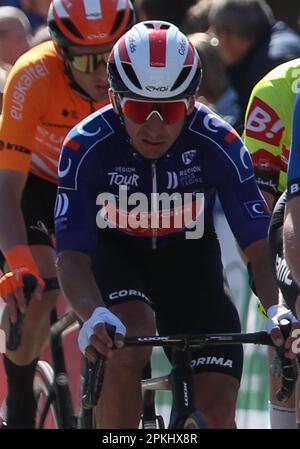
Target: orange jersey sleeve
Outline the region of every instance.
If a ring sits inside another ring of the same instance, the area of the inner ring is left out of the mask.
[[[13,169],[25,173],[29,171],[31,155],[35,145],[35,138],[36,128],[45,105],[46,95],[46,87],[44,82],[47,78],[48,69],[42,60],[35,59],[25,54],[17,61],[8,78],[5,89],[2,114],[0,124],[0,168],[5,169]],[[34,52],[29,55],[35,55]]]

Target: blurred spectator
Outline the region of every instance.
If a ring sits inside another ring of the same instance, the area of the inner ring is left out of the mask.
[[[46,24],[47,15],[49,7],[51,0],[5,0],[1,3],[4,5],[8,5],[17,7],[23,10],[27,15],[30,22],[31,26],[34,31],[42,25]]]
[[[209,28],[209,13],[212,4],[212,0],[198,0],[195,4],[189,7],[186,14],[184,19],[181,24],[181,29],[184,33],[189,34],[201,32],[206,32]]]
[[[30,48],[32,35],[31,32],[31,27],[27,17],[20,9],[8,6],[0,6],[0,60],[7,64],[13,65],[18,58]]]
[[[49,8],[51,1],[52,0],[20,0],[20,3],[22,8],[28,15],[33,14],[35,14],[43,18],[46,24],[46,22]]]
[[[276,19],[284,21],[286,23],[298,33],[297,20],[298,16],[299,18],[300,12],[300,2],[295,0],[266,0],[272,9],[273,12]]]
[[[12,67],[6,64],[2,61],[0,61],[0,114],[2,110],[2,102],[4,89],[7,77],[11,68]]]
[[[214,0],[209,16],[211,26],[219,41],[219,49],[222,60],[228,67],[228,72],[231,83],[238,93],[241,112],[240,124],[242,129],[242,124],[250,94],[255,84],[273,68],[282,63],[300,57],[300,37],[284,23],[275,21],[272,11],[265,0]]]
[[[229,79],[227,76],[225,67],[221,60],[217,49],[213,42],[212,38],[206,33],[195,33],[188,36],[189,39],[197,50],[201,60],[203,69],[202,79],[198,93],[198,99],[203,103],[207,104],[210,108],[214,110],[233,126],[234,126],[239,116],[239,108],[237,104],[237,95],[233,88],[230,85]]]
[[[178,26],[180,26],[187,12],[188,8],[196,2],[196,0],[135,0],[135,8],[137,12],[138,19],[142,21],[143,20],[154,19],[164,20],[172,23]]]
[[[32,47],[38,45],[51,39],[50,33],[48,27],[46,26],[42,26],[38,28],[35,33],[32,40]]]

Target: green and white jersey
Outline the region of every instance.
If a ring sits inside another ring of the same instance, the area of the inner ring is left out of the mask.
[[[284,191],[287,185],[287,170],[289,154],[291,143],[292,118],[295,99],[296,95],[300,89],[300,58],[299,58],[280,65],[274,69],[258,82],[254,88],[251,95],[248,106],[245,119],[244,142],[251,155],[258,183],[260,188],[271,193],[277,197]]]

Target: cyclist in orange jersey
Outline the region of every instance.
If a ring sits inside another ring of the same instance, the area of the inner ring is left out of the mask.
[[[6,423],[9,428],[34,428],[35,404],[32,387],[34,371],[39,354],[48,334],[50,314],[58,294],[58,290],[42,294],[43,278],[51,278],[56,276],[54,251],[51,236],[59,154],[64,137],[75,124],[93,111],[108,103],[106,64],[111,49],[115,41],[132,25],[134,14],[130,0],[53,0],[50,6],[48,20],[52,41],[44,43],[22,55],[12,69],[5,88],[0,130],[0,202],[2,210],[0,226],[0,249],[2,253],[2,268],[7,274],[0,279],[0,294],[6,301],[7,307],[1,324],[7,332],[10,320],[15,323],[18,309],[24,311],[26,307],[22,289],[24,273],[33,273],[39,282],[24,320],[21,347],[15,351],[7,351],[4,360],[8,386]]]

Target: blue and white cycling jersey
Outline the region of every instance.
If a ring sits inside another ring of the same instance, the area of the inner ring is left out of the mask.
[[[110,231],[133,241],[139,245],[152,248],[172,243],[174,239],[185,238],[184,225],[178,230],[172,223],[167,229],[162,226],[149,227],[149,210],[139,214],[140,220],[146,220],[146,225],[138,228],[125,221],[120,224],[125,215],[136,207],[135,195],[143,194],[149,205],[153,205],[153,195],[174,194],[175,199],[189,194],[192,219],[198,215],[197,203],[200,193],[204,195],[204,239],[206,229],[213,221],[213,206],[217,192],[229,224],[242,250],[257,240],[266,238],[270,216],[264,200],[255,182],[251,159],[247,150],[235,130],[204,105],[197,103],[194,110],[187,118],[183,130],[174,144],[164,156],[154,161],[143,157],[131,146],[123,125],[111,106],[107,106],[89,116],[70,131],[64,142],[59,164],[59,186],[55,209],[57,248],[58,253],[65,250],[75,250],[90,254],[95,246],[99,229],[98,219],[99,214],[103,217],[113,211],[116,215],[116,228]],[[115,202],[105,201],[101,203],[98,194],[108,194]],[[123,205],[125,200],[132,203],[125,214]],[[173,217],[182,211],[170,206]],[[165,212],[158,205],[160,218]]]
[[[292,140],[287,173],[288,177],[288,192],[287,199],[300,195],[300,125],[300,91],[296,97],[295,101],[293,114],[292,121]]]

